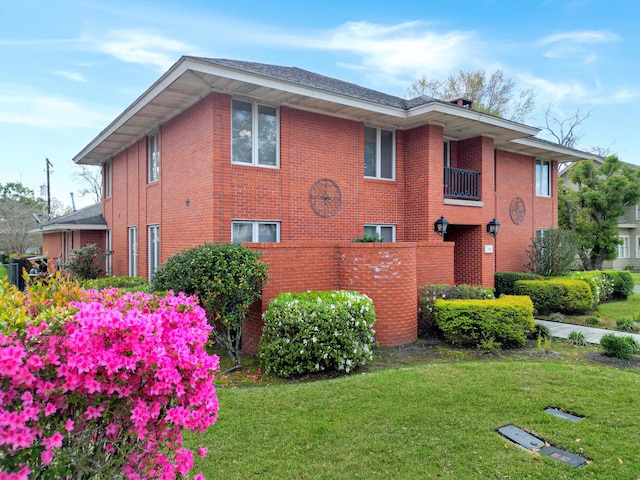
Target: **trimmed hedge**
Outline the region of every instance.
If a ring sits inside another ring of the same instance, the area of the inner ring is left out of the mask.
[[[456,286],[447,284],[426,284],[419,287],[419,310],[418,333],[418,337],[426,337],[433,333],[435,325],[435,317],[434,304],[437,299],[479,299],[486,300],[495,298],[492,289],[480,286],[474,286],[466,284],[461,284]]]
[[[282,293],[270,301],[268,308],[264,315],[264,324],[259,347],[259,358],[266,373],[282,377],[288,377],[310,373],[318,373],[324,371],[341,371],[347,373],[366,364],[372,357],[372,349],[375,343],[373,326],[375,322],[375,313],[373,302],[365,295],[352,291],[332,291],[326,292],[311,291],[300,293]]]
[[[603,270],[602,274],[612,279],[613,283],[613,298],[622,298],[626,299],[634,290],[634,283],[633,278],[630,272],[626,270]]]
[[[614,283],[611,277],[606,275],[600,271],[582,271],[580,272],[575,272],[569,275],[570,278],[582,280],[586,282],[590,287],[592,294],[594,307],[600,303],[613,297]]]
[[[516,294],[530,296],[536,313],[545,315],[551,312],[574,313],[585,313],[591,309],[593,305],[593,298],[589,284],[583,280],[560,278],[546,280],[522,280],[516,281],[514,287]]]
[[[545,277],[533,273],[517,272],[495,272],[494,276],[495,296],[498,297],[503,294],[510,295],[515,295],[514,285],[517,280],[541,280]]]
[[[488,340],[492,340],[506,346],[521,346],[526,343],[528,334],[534,329],[533,305],[530,298],[523,296],[510,296],[504,295],[497,300],[449,300],[439,299],[435,301],[436,323],[446,340],[454,345],[465,346],[477,346]]]

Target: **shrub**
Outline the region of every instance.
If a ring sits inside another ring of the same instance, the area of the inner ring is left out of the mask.
[[[572,270],[576,265],[576,254],[577,248],[575,234],[569,230],[557,229],[546,229],[544,234],[536,238],[532,239],[532,243],[526,251],[528,262],[524,267],[532,273],[546,276],[561,276]]]
[[[375,314],[373,302],[364,295],[351,291],[311,292],[300,293],[282,293],[270,302],[264,316],[264,325],[259,347],[259,356],[265,372],[282,377],[289,377],[309,373],[328,371],[342,371],[348,373],[354,369],[362,366],[371,359],[375,333],[372,328],[375,322]]]
[[[495,296],[498,297],[503,294],[510,295],[515,295],[514,286],[515,282],[519,280],[541,280],[544,278],[537,274],[521,272],[497,272],[494,274]]]
[[[491,339],[507,346],[520,346],[526,343],[527,335],[534,329],[533,306],[529,298],[522,296],[503,296],[496,300],[448,300],[438,299],[435,303],[436,319],[437,325],[446,340],[454,345],[467,346],[476,346],[486,339]]]
[[[267,274],[267,265],[258,261],[261,254],[239,245],[225,244],[205,244],[184,251],[171,257],[154,274],[152,284],[154,291],[170,290],[198,296],[207,313],[209,320],[215,327],[213,331],[215,339],[227,352],[236,366],[241,366],[241,357],[240,346],[243,322],[247,319],[249,306],[261,298],[262,289],[266,282]]]
[[[610,333],[611,334],[606,334],[601,338],[600,343],[601,347],[605,350],[605,355],[625,360],[629,360],[634,355],[640,352],[640,345],[634,338],[627,336],[620,336]]]
[[[583,332],[573,331],[568,335],[568,342],[573,345],[576,346],[586,346],[587,344],[586,338]]]
[[[105,274],[105,272],[102,266],[106,257],[112,254],[112,252],[103,250],[94,243],[85,246],[72,251],[71,256],[67,263],[62,266],[63,270],[73,277],[80,279],[95,279]]]
[[[479,286],[474,286],[463,284],[455,286],[446,284],[425,284],[419,288],[419,312],[418,335],[422,337],[427,336],[433,332],[435,325],[435,317],[434,304],[437,299],[495,299],[492,289]]]
[[[81,282],[82,288],[89,289],[102,290],[112,288],[117,288],[124,289],[132,293],[138,291],[147,293],[151,293],[151,287],[149,283],[146,279],[140,277],[118,276],[120,277],[110,276]]]
[[[565,317],[562,313],[556,312],[549,314],[549,320],[562,323],[563,322],[565,321]]]
[[[496,341],[493,337],[486,339],[482,339],[478,345],[478,351],[483,354],[499,354],[501,351],[501,343]]]
[[[536,338],[550,339],[552,338],[552,334],[550,329],[548,326],[536,323],[533,331],[531,337]]]
[[[590,315],[585,318],[585,324],[588,325],[596,326],[600,326],[604,325],[604,322],[598,317],[594,315]]]
[[[626,270],[619,271],[617,270],[603,270],[601,273],[607,277],[610,278],[613,284],[613,298],[622,298],[626,299],[634,290],[634,283],[633,278],[630,272]]]
[[[383,238],[377,233],[373,234],[366,234],[361,237],[353,239],[352,242],[366,243],[370,243],[383,242]]]
[[[84,291],[74,282],[52,278],[47,284],[33,283],[24,294],[5,284],[0,287],[0,310],[3,314],[0,336],[0,380],[2,395],[0,417],[11,421],[0,423],[0,470],[24,479],[31,472],[35,478],[125,478],[137,474],[136,478],[181,478],[193,467],[193,453],[182,447],[182,429],[203,431],[217,420],[218,405],[213,381],[219,358],[207,354],[205,350],[210,329],[204,312],[192,299],[182,296],[160,299],[151,295],[126,293],[116,290]]]
[[[600,271],[584,271],[580,272],[575,272],[569,275],[569,278],[583,280],[590,286],[593,298],[593,307],[604,301],[611,299],[614,293],[614,283],[611,277],[605,275]]]
[[[581,280],[567,279],[561,278],[546,280],[520,280],[515,282],[515,290],[518,295],[526,295],[530,297],[532,301],[537,314],[547,314],[552,311],[568,313],[584,313],[591,309],[593,303],[593,299],[589,285],[585,282]]]
[[[625,332],[636,332],[640,331],[640,324],[634,320],[624,319],[617,319],[616,322],[616,329]]]

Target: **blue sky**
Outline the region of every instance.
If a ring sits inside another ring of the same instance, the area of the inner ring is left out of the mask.
[[[526,123],[544,127],[544,111],[550,104],[556,118],[567,118],[577,111],[592,113],[582,126],[579,147],[586,150],[594,146],[609,148],[626,162],[640,164],[637,114],[640,110],[640,36],[636,22],[640,15],[640,2],[625,0],[506,0],[365,2],[360,0],[311,2],[286,0],[225,2],[215,0],[147,1],[37,0],[33,1],[0,0],[0,165],[0,183],[19,181],[39,194],[39,186],[46,182],[45,156],[54,164],[50,193],[65,205],[71,205],[70,192],[74,192],[78,208],[92,203],[88,197],[81,198],[72,158],[183,55],[226,58],[299,67],[403,97],[412,83],[423,75],[441,77],[462,70],[501,70],[521,87],[535,89],[538,110]]]

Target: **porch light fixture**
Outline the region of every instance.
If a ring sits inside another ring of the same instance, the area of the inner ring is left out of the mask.
[[[434,225],[434,231],[440,235],[442,236],[443,235],[447,233],[447,229],[449,222],[444,218],[446,217],[442,216],[437,220]]]
[[[487,232],[493,236],[497,236],[499,230],[500,224],[494,217],[487,225]]]

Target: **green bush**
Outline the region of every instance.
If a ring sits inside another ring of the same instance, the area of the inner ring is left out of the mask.
[[[594,270],[596,271],[588,271],[574,272],[568,276],[569,278],[581,280],[585,281],[590,287],[592,294],[594,307],[604,301],[611,299],[614,293],[614,283],[612,278],[606,275],[601,271]]]
[[[565,321],[565,317],[564,314],[558,312],[554,312],[549,315],[549,320],[552,321],[559,322],[561,323]]]
[[[524,296],[503,296],[495,300],[449,300],[439,299],[435,301],[436,323],[446,340],[454,345],[465,346],[477,346],[490,339],[506,346],[520,346],[525,344],[529,333],[534,330],[533,306],[531,300]]]
[[[598,317],[594,315],[590,315],[585,318],[585,324],[588,325],[596,326],[600,326],[604,325],[604,321],[602,320]]]
[[[545,339],[550,339],[552,338],[552,334],[550,329],[548,326],[536,323],[534,329],[530,335],[528,336],[532,338],[537,338],[539,337]]]
[[[498,297],[503,294],[508,295],[515,295],[514,286],[515,282],[519,280],[541,280],[544,278],[537,274],[521,272],[495,272],[494,276],[495,296]]]
[[[568,335],[568,342],[573,345],[576,346],[586,346],[587,344],[586,338],[583,332],[573,331]]]
[[[616,329],[625,332],[636,332],[640,331],[640,323],[633,320],[627,319],[617,319],[616,322]]]
[[[640,352],[640,345],[634,338],[627,336],[619,336],[612,333],[603,336],[600,341],[601,346],[605,351],[605,355],[625,360],[629,360],[634,355]]]
[[[282,293],[271,301],[264,315],[264,324],[259,347],[259,358],[266,373],[282,377],[288,377],[326,371],[339,371],[347,373],[366,364],[372,357],[372,349],[375,343],[373,327],[375,320],[375,312],[373,303],[367,296],[351,291],[317,292]]]
[[[593,299],[589,285],[585,281],[563,278],[557,278],[548,280],[522,280],[516,281],[514,289],[517,295],[526,295],[530,297],[533,303],[536,313],[544,315],[548,314],[553,311],[567,313],[585,313],[591,309],[593,304]]]
[[[613,298],[622,298],[626,299],[634,291],[634,284],[633,277],[629,271],[625,270],[603,270],[601,273],[611,279],[613,283]]]
[[[107,256],[111,255],[111,252],[100,248],[94,243],[85,246],[72,251],[68,262],[63,265],[62,269],[67,272],[70,276],[81,280],[90,279],[95,279],[102,276],[106,273],[103,267],[104,261]]]
[[[214,326],[214,338],[227,352],[236,366],[241,365],[240,346],[243,322],[247,319],[247,314],[250,306],[261,298],[262,290],[267,278],[267,265],[258,261],[261,254],[241,245],[223,244],[204,244],[184,251],[170,257],[155,273],[152,280],[153,291],[162,291],[171,290],[189,295],[197,295],[207,314],[209,320]]]
[[[575,234],[569,230],[551,228],[544,231],[544,235],[538,236],[532,239],[532,243],[526,251],[528,261],[525,267],[528,271],[545,276],[557,276],[564,275],[568,272],[574,269],[577,263],[576,258],[577,243]]]
[[[131,292],[137,292],[152,293],[150,283],[145,279],[140,277],[118,276],[120,277],[113,276],[109,277],[106,277],[90,280],[81,281],[82,288],[100,290],[111,288],[115,288],[124,289]]]
[[[435,327],[435,319],[434,304],[437,299],[494,299],[493,290],[480,286],[474,286],[463,284],[457,286],[445,284],[426,284],[419,287],[419,311],[418,336],[425,337],[433,334]]]
[[[361,243],[374,243],[383,242],[383,238],[377,233],[373,234],[366,234],[361,237],[356,238],[352,240],[352,242]]]

